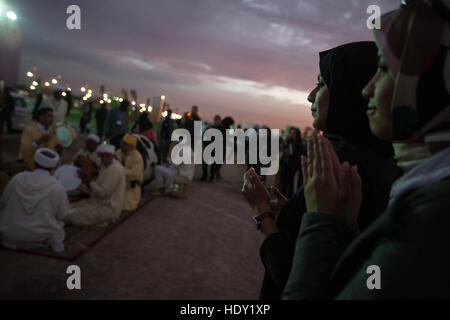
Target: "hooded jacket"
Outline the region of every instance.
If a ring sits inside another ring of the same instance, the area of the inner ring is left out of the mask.
[[[43,243],[51,239],[56,239],[63,241],[65,236],[63,219],[69,212],[69,204],[66,192],[60,182],[50,175],[48,171],[37,169],[32,172],[26,172],[16,175],[8,184],[4,192],[0,201],[0,234],[2,241],[15,246],[24,248],[33,247],[37,247]]]

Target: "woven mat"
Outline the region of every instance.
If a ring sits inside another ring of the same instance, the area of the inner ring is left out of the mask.
[[[55,253],[49,248],[41,248],[29,250],[19,249],[21,250],[12,250],[5,248],[2,249],[6,250],[29,254],[42,256],[57,259],[69,261],[74,261],[77,259],[93,247],[110,233],[145,206],[152,201],[152,197],[147,197],[142,199],[137,209],[131,212],[122,212],[118,219],[118,220],[106,227],[98,227],[94,226],[84,227],[79,227],[70,225],[65,227],[66,237],[64,242],[65,250],[61,253]]]

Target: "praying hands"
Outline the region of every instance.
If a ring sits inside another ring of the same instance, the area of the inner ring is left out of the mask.
[[[319,135],[316,130],[308,141],[308,157],[302,156],[302,169],[304,180],[304,193],[308,212],[318,212],[336,215],[343,221],[349,232],[357,232],[358,229],[357,220],[362,199],[361,183],[361,179],[355,166],[350,167],[348,161],[341,164],[331,144],[327,138]]]

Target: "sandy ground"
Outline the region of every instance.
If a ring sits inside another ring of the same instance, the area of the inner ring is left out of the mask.
[[[172,198],[159,197],[152,201],[80,258],[72,263],[26,254],[0,250],[0,299],[257,299],[263,274],[263,268],[259,258],[259,247],[262,239],[251,220],[252,212],[240,194],[243,166],[227,165],[221,170],[225,180],[211,184],[195,181],[190,185],[187,198],[180,200]],[[81,267],[81,290],[68,290],[66,284],[67,276],[66,269],[73,263]],[[4,160],[10,160],[18,146],[19,135],[4,136],[3,150]],[[197,167],[196,178],[200,176],[201,167]]]

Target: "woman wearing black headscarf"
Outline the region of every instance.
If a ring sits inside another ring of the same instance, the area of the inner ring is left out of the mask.
[[[324,133],[330,140],[340,160],[357,166],[362,179],[363,201],[358,222],[359,227],[362,231],[380,214],[387,204],[390,186],[397,175],[397,168],[392,156],[393,152],[392,145],[375,137],[370,131],[366,113],[368,102],[361,97],[361,90],[376,70],[377,49],[373,42],[357,42],[343,45],[320,53],[320,67],[319,82],[308,98],[312,105],[312,110],[314,119],[313,126]],[[270,202],[253,171],[246,172],[246,180],[251,182],[244,184],[243,192],[249,203],[259,214],[269,212],[261,219],[259,227],[266,238],[261,246],[260,253],[262,261],[266,270],[260,295],[260,299],[280,299],[290,271],[297,236],[302,217],[306,210],[302,185],[297,191],[285,204],[279,191],[272,187],[276,200]]]
[[[450,111],[450,0],[417,0],[381,17],[381,28],[373,30],[379,50],[378,69],[361,93],[369,100],[367,113],[372,132],[383,140],[395,142],[395,157],[406,173],[393,184],[388,207],[367,229],[346,246],[345,235],[356,226],[354,222],[362,211],[358,210],[358,199],[361,193],[356,170],[345,163],[339,163],[325,137],[315,136],[311,143],[313,152],[307,158],[302,158],[302,170],[305,176],[305,197],[308,211],[303,217],[297,241],[291,272],[282,297],[288,299],[358,299],[369,300],[392,299],[450,299],[450,257],[448,253],[450,249]],[[351,201],[337,213],[335,193]]]

